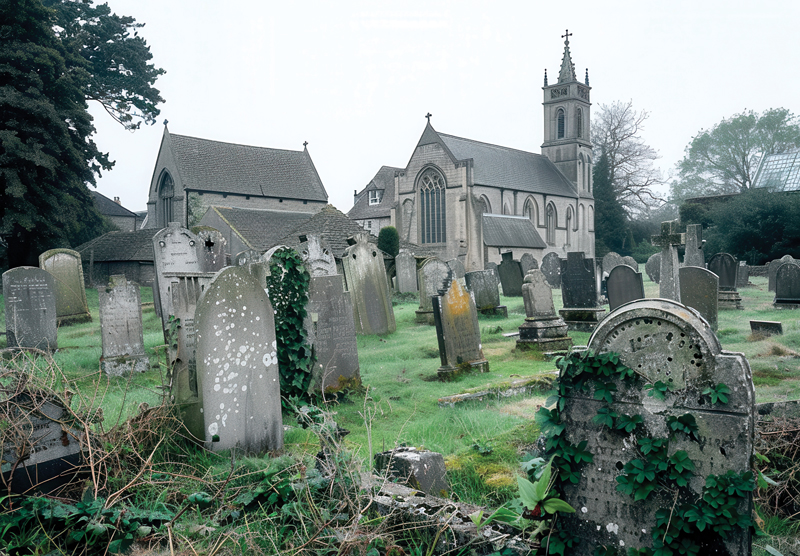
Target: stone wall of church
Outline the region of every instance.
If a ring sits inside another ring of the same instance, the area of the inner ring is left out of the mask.
[[[219,206],[248,209],[259,209],[282,210],[296,212],[302,212],[315,213],[325,207],[327,203],[323,202],[251,196],[190,191],[188,195],[188,204],[190,215],[196,219],[195,223],[189,222],[190,227],[197,224],[210,206]]]
[[[389,216],[384,218],[379,218],[365,219],[355,220],[359,225],[363,227],[366,231],[375,236],[377,236],[382,228],[386,227],[391,225],[391,220]]]

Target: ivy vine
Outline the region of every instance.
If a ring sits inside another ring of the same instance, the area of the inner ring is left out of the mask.
[[[280,376],[280,386],[284,407],[290,398],[307,399],[312,377],[313,358],[304,323],[306,315],[310,277],[299,254],[294,250],[286,248],[277,250],[270,259],[270,275],[267,279],[267,289],[275,314],[276,342]]]

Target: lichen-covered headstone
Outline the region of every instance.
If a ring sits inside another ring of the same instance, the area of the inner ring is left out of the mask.
[[[683,304],[696,310],[711,324],[712,330],[716,331],[718,326],[718,289],[719,279],[716,274],[704,268],[695,266],[684,266],[679,270],[680,276],[681,300]]]
[[[520,262],[513,259],[513,252],[507,252],[502,254],[502,260],[497,269],[501,284],[504,296],[509,297],[522,295],[522,286],[524,278]]]
[[[676,219],[672,221],[662,222],[660,235],[651,237],[651,244],[661,247],[661,252],[659,276],[659,298],[670,299],[680,302],[680,291],[678,270],[680,266],[677,248],[685,244],[685,234],[679,232],[679,223]]]
[[[437,373],[441,376],[451,375],[460,369],[474,369],[483,372],[488,371],[489,365],[487,360],[483,356],[480,333],[475,303],[470,293],[457,279],[453,278],[447,290],[443,292],[441,296],[433,299],[434,312],[441,363]]]
[[[163,329],[167,329],[169,315],[173,314],[168,283],[163,277],[164,273],[198,273],[203,272],[203,265],[199,255],[200,241],[199,237],[175,222],[171,222],[168,227],[161,230],[154,235],[153,239],[155,276],[153,297],[157,312],[161,316]]]
[[[705,257],[703,247],[705,240],[702,239],[702,224],[692,224],[687,225],[686,238],[686,242],[683,266],[692,266],[705,268]]]
[[[562,318],[556,315],[552,295],[552,290],[541,270],[533,269],[527,273],[522,289],[526,315],[525,322],[519,327],[519,338],[515,347],[520,350],[551,351],[569,349],[572,345],[572,339],[567,335],[568,327]]]
[[[425,260],[418,272],[418,277],[420,301],[419,309],[416,311],[415,318],[417,323],[426,323],[430,325],[434,324],[432,297],[439,295],[439,291],[445,288],[449,282],[451,275],[451,269],[442,261],[434,257]]]
[[[395,258],[395,269],[397,280],[397,291],[403,293],[417,292],[417,272],[416,259],[412,253],[406,250],[401,250]]]
[[[301,244],[298,249],[299,254],[300,254],[311,277],[330,276],[338,274],[334,257],[324,240],[319,235],[300,235]]]
[[[281,415],[280,386],[273,310],[265,291],[251,273],[249,267],[227,267],[219,272],[198,303],[195,318],[197,375],[201,392],[206,446],[215,451],[237,448],[248,453],[259,453],[269,450],[280,450],[283,445],[283,427]]]
[[[557,289],[561,287],[561,259],[556,253],[552,252],[544,256],[540,267],[551,287]]]
[[[788,307],[795,308],[800,306],[800,266],[792,262],[784,262],[778,269],[776,276],[776,282],[774,304],[775,307]]]
[[[559,515],[559,526],[579,539],[569,553],[578,556],[591,556],[598,546],[612,547],[620,551],[653,546],[657,511],[664,509],[673,512],[676,520],[701,498],[708,476],[750,472],[752,463],[755,420],[754,389],[748,362],[742,354],[724,351],[707,322],[691,309],[670,300],[649,299],[634,302],[619,308],[602,321],[589,340],[588,349],[596,353],[614,352],[619,354],[619,361],[637,373],[629,383],[615,376],[605,380],[613,400],[598,400],[594,389],[567,388],[559,421],[565,426],[565,439],[574,446],[583,442],[593,461],[580,467],[580,477],[577,483],[565,482],[563,497],[577,512]],[[667,474],[646,499],[635,501],[634,496],[617,489],[618,477],[626,476],[625,465],[638,460],[644,469],[653,458],[646,448],[648,442],[667,438],[665,458],[684,452],[694,466],[685,486],[679,487]],[[750,555],[750,535],[747,527],[734,527],[723,542],[712,530],[696,531],[690,519],[686,517],[686,531],[695,531],[692,540],[701,543],[701,554],[727,554],[741,556]],[[642,421],[629,432],[609,426],[594,418],[604,412],[613,416],[641,417]],[[720,383],[728,389],[727,403],[713,402],[707,393],[707,388],[719,388]],[[668,385],[664,400],[649,395],[643,383]],[[745,492],[736,510],[748,518],[752,510],[751,492]],[[668,426],[668,422],[686,423],[686,430]]]
[[[135,372],[143,372],[149,369],[149,361],[144,349],[140,291],[137,284],[127,282],[125,275],[112,275],[107,287],[98,289],[98,295],[102,345],[101,369],[108,375],[119,376]]]
[[[649,257],[645,265],[645,271],[651,281],[658,284],[660,280],[661,253],[655,253]]]
[[[355,325],[357,333],[367,335],[393,333],[396,328],[394,315],[386,277],[386,273],[382,253],[373,245],[368,242],[369,234],[360,233],[348,239],[349,246],[343,254],[343,261],[347,286],[353,303]]]
[[[607,279],[607,292],[609,307],[611,311],[624,304],[636,300],[645,298],[642,275],[626,264],[619,264],[612,269]]]
[[[198,236],[200,242],[198,251],[201,264],[201,272],[214,273],[222,269],[227,263],[227,256],[226,252],[227,242],[224,235],[220,231],[215,228],[207,226],[195,226],[191,231]]]
[[[5,321],[8,347],[19,347],[55,351],[57,347],[56,286],[54,276],[44,269],[33,267],[16,267],[2,274],[5,311]]]
[[[39,257],[39,266],[53,275],[55,282],[56,311],[59,326],[91,321],[91,316],[88,309],[81,258],[78,252],[68,249],[53,249],[44,252]]]

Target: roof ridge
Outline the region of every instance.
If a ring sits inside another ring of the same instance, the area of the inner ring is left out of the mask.
[[[281,151],[299,154],[303,154],[305,150],[297,150],[285,149],[270,147],[265,147],[253,145],[248,145],[240,143],[235,143],[204,138],[185,135],[170,133],[170,136],[175,137],[187,138],[199,141],[202,141],[224,145],[228,145],[253,149],[260,149],[274,151]]]
[[[474,143],[516,152],[538,156],[546,156],[539,153],[537,153],[520,149],[513,147],[509,147],[505,146],[467,138],[439,132],[439,135],[471,142]]]

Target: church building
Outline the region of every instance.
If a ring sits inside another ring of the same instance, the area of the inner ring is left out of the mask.
[[[363,224],[371,219],[379,227],[389,223],[397,228],[401,239],[424,246],[444,259],[460,258],[468,271],[483,269],[488,262],[500,262],[502,253],[511,251],[517,259],[526,251],[539,260],[552,251],[564,258],[569,251],[583,251],[587,257],[594,257],[594,200],[592,194],[592,145],[590,139],[590,90],[587,71],[584,83],[579,82],[572,62],[567,33],[558,81],[551,85],[544,81],[544,140],[541,154],[495,145],[438,132],[428,121],[407,165],[401,169],[384,167],[361,193],[356,194],[356,204],[348,215]],[[384,174],[391,171],[394,178],[390,185]]]
[[[164,228],[170,221],[178,222],[185,227],[195,226],[211,206],[250,209],[264,209],[308,213],[315,213],[327,205],[328,196],[306,147],[301,151],[283,150],[228,143],[174,134],[170,134],[165,122],[164,132],[151,181],[144,228]]]

